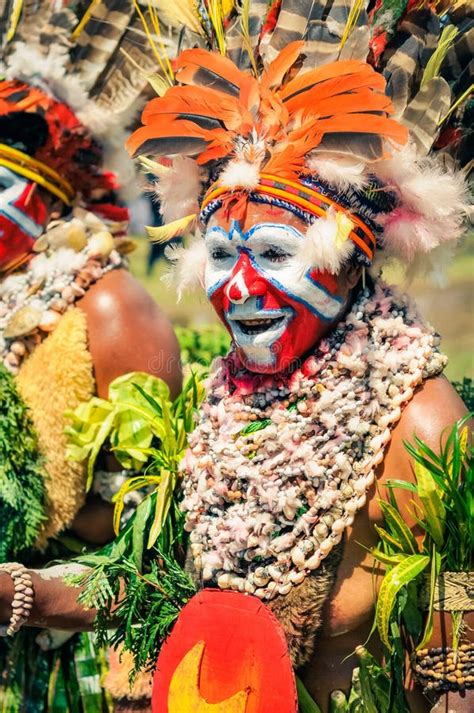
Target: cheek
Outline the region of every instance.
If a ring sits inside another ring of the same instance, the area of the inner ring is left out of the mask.
[[[46,205],[31,183],[27,184],[19,182],[0,194],[0,268],[4,269],[8,266],[26,256],[30,253],[35,240],[42,234],[48,218],[48,211]]]

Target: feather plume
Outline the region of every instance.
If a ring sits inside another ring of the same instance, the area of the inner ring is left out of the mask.
[[[185,232],[189,230],[197,218],[197,214],[191,214],[167,224],[159,227],[149,226],[146,227],[147,232],[152,241],[160,244],[165,243],[178,236],[182,236]]]
[[[398,193],[400,200],[409,210],[434,220],[455,215],[462,221],[470,211],[468,191],[465,178],[462,172],[455,173],[447,169],[434,157],[426,157],[418,162],[416,149],[413,143],[395,152],[390,160],[380,162],[377,166],[377,176]]]
[[[187,246],[179,245],[170,245],[165,248],[165,255],[171,263],[170,269],[166,272],[162,279],[171,287],[176,288],[178,301],[180,301],[185,292],[193,290],[197,287],[203,288],[204,284],[204,275],[207,256],[205,243],[201,236],[196,236]]]
[[[233,160],[228,163],[222,172],[219,177],[219,184],[231,188],[244,188],[250,191],[258,185],[260,174],[260,163],[251,163],[247,161],[243,161]]]
[[[341,223],[338,219],[338,214],[331,208],[325,218],[318,219],[306,230],[306,237],[301,249],[300,254],[305,264],[305,272],[309,267],[320,270],[327,270],[333,274],[337,275],[350,258],[354,250],[354,245],[350,239],[341,239]]]
[[[180,83],[210,86],[215,89],[237,96],[239,92],[242,79],[244,75],[229,59],[218,54],[209,52],[199,48],[182,51],[176,61],[176,78]]]
[[[144,156],[139,157],[139,161],[144,171],[150,173],[156,177],[162,177],[169,173],[171,169],[171,167],[150,159]]]
[[[176,156],[171,166],[166,168],[164,173],[159,174],[159,180],[155,185],[155,192],[160,204],[160,211],[166,223],[172,223],[184,215],[196,214],[199,210],[199,198],[202,191],[203,173],[194,160],[184,156]]]
[[[334,62],[298,75],[284,86],[280,93],[281,98],[285,101],[287,101],[301,93],[306,92],[317,85],[332,79],[337,79],[341,80],[355,74],[358,82],[370,78],[371,86],[383,92],[385,88],[385,79],[368,65],[362,62],[355,60],[344,60],[346,61]]]
[[[273,89],[280,86],[286,74],[299,58],[305,41],[296,41],[291,43],[277,55],[277,56],[270,64],[267,69],[263,74],[261,82],[262,90]]]
[[[366,170],[366,164],[349,157],[342,157],[339,159],[322,154],[320,155],[310,155],[306,161],[306,166],[310,173],[319,177],[339,190],[345,190],[350,187],[361,189],[367,184],[369,179]]]
[[[165,25],[180,31],[183,26],[196,33],[202,36],[205,34],[198,14],[196,10],[196,6],[194,0],[179,0],[179,3],[174,0],[150,0],[150,5],[158,11]]]

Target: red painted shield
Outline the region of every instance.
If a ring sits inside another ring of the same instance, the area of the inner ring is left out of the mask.
[[[274,615],[258,598],[234,592],[225,592],[215,589],[207,589],[194,596],[183,609],[171,634],[163,646],[158,661],[153,686],[152,713],[277,713],[297,713],[297,699],[294,675],[283,630]]]

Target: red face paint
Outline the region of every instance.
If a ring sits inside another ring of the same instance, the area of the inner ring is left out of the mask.
[[[0,272],[17,263],[31,252],[35,240],[44,232],[44,228],[48,218],[48,208],[36,189],[36,184],[25,179],[6,168],[0,167]]]
[[[290,226],[275,224],[254,225],[246,234],[234,223],[228,231],[218,227],[210,230],[206,237],[209,255],[206,277],[206,285],[211,303],[233,337],[239,356],[248,369],[262,373],[275,373],[291,368],[318,342],[341,311],[343,303],[337,278],[328,272],[306,269],[301,253],[303,235]]]

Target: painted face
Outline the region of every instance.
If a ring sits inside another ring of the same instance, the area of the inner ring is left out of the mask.
[[[208,225],[205,237],[207,256],[205,281],[208,297],[233,338],[241,359],[249,370],[264,373],[275,373],[289,368],[319,340],[343,311],[348,294],[338,277],[308,264],[304,248],[306,226],[304,222],[284,210],[261,205],[250,204],[244,222],[225,221],[217,211]]]
[[[3,167],[0,167],[0,271],[15,263],[30,252],[34,241],[43,233],[48,217],[48,209],[37,189],[36,184]]]

